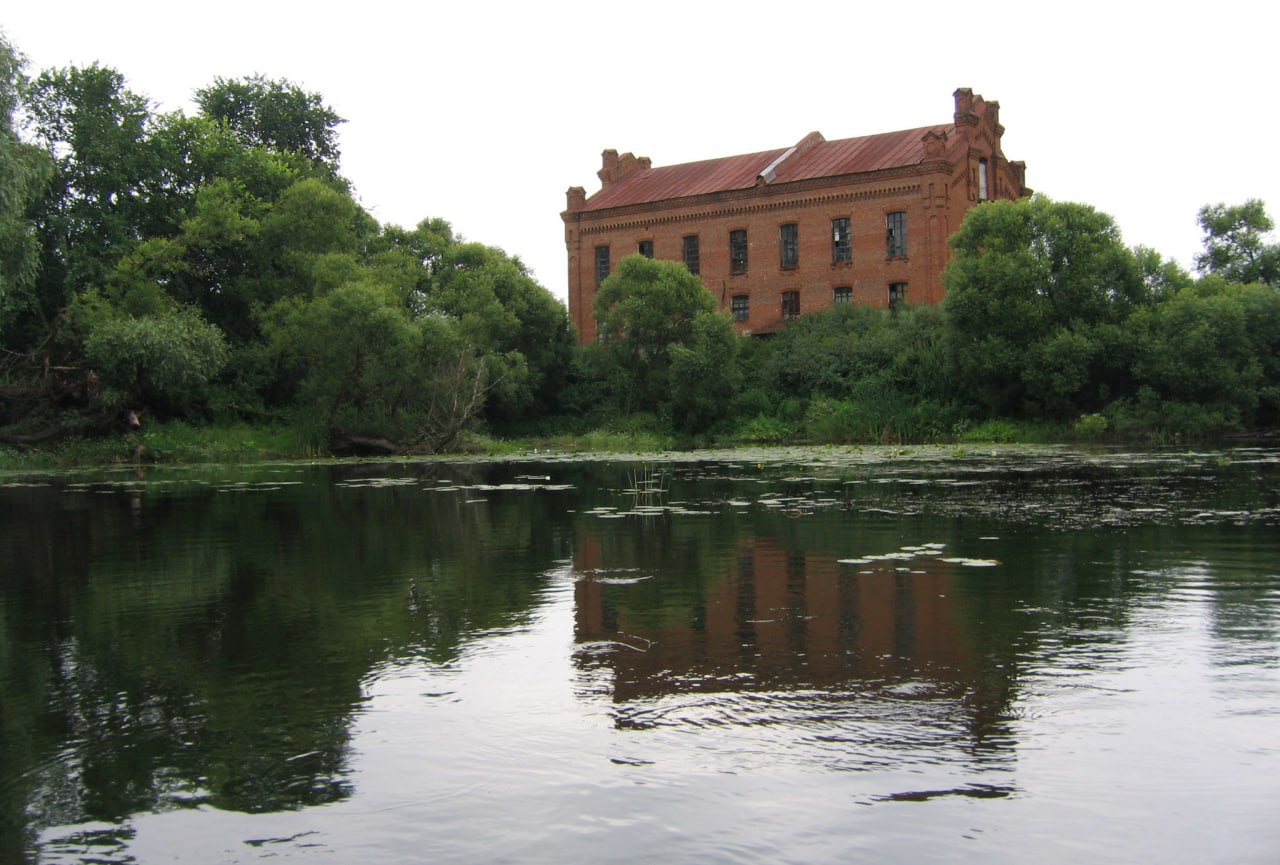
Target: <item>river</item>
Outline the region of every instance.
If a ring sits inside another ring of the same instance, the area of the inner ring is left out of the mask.
[[[635,456],[177,467],[0,476],[0,862],[63,863],[566,863],[1276,863],[1280,853],[1280,450],[1260,448],[1142,451],[1043,447],[897,448],[834,447]]]

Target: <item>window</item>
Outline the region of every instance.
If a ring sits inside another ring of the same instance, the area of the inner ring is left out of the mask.
[[[852,250],[849,218],[837,218],[832,220],[832,263],[852,262]]]
[[[899,211],[887,213],[887,257],[907,257],[907,237],[906,212]]]
[[[607,246],[597,246],[595,249],[595,267],[596,283],[597,287],[609,276],[610,270],[610,248]]]
[[[748,269],[748,255],[747,232],[743,230],[735,230],[730,232],[730,253],[731,273],[746,273]]]
[[[780,267],[784,269],[795,269],[798,265],[798,226],[793,223],[780,225]]]
[[[988,200],[988,162],[986,158],[981,158],[978,164],[978,196],[979,200]]]
[[[849,286],[834,287],[834,303],[838,305],[843,304],[852,304],[852,288]]]
[[[783,291],[781,297],[782,315],[784,319],[793,319],[798,317],[800,312],[799,291]]]
[[[689,272],[693,274],[700,274],[700,260],[699,237],[695,235],[692,236],[685,236],[683,239],[683,260]]]
[[[891,310],[896,311],[906,303],[907,287],[907,283],[891,283],[888,288],[888,305]]]
[[[647,258],[653,258],[654,254],[652,240],[643,240],[638,243],[638,253]]]
[[[737,321],[746,321],[749,317],[749,297],[746,295],[734,295],[731,300],[731,306],[733,319]]]

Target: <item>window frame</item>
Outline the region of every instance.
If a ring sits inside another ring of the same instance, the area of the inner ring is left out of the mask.
[[[682,238],[682,258],[687,270],[691,273],[696,275],[700,274],[700,244],[699,235],[687,235]]]
[[[645,257],[650,259],[654,258],[654,243],[652,239],[646,239],[644,240],[640,240],[637,244],[637,253]]]
[[[833,305],[852,305],[853,301],[853,291],[852,286],[835,286],[833,289]]]
[[[902,281],[889,283],[887,290],[888,307],[892,312],[896,312],[907,303],[908,283]]]
[[[907,258],[908,252],[907,212],[900,210],[886,213],[886,257],[891,258]]]
[[[832,264],[851,263],[853,259],[852,248],[851,221],[849,217],[836,217],[831,219],[832,227]],[[843,228],[843,237],[839,234]]]
[[[595,281],[596,286],[598,289],[611,272],[610,249],[608,244],[594,247],[594,259]]]
[[[745,294],[736,294],[731,296],[731,313],[734,321],[749,321],[750,307],[749,296]]]
[[[798,223],[783,223],[779,227],[779,264],[781,270],[793,270],[799,268],[799,248]]]
[[[748,272],[749,264],[749,248],[747,231],[743,229],[730,230],[729,237],[730,274],[744,274]]]
[[[800,292],[797,290],[787,290],[782,292],[780,296],[781,304],[781,315],[784,320],[794,320],[800,316]]]

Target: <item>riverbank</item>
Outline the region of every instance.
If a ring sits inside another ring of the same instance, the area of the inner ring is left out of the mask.
[[[122,465],[245,463],[279,460],[324,459],[356,456],[426,455],[406,451],[397,453],[340,452],[286,425],[237,424],[197,426],[178,421],[150,425],[141,431],[103,437],[66,439],[42,448],[22,449],[0,446],[0,471],[14,471]],[[689,438],[641,430],[597,430],[578,435],[565,434],[511,438],[470,435],[451,453],[502,457],[548,453],[657,453],[698,449],[798,445],[921,444],[965,446],[992,444],[1112,444],[1169,445],[1182,443],[1181,438],[1130,441],[1074,427],[995,419],[960,431],[944,440],[910,441],[896,438],[880,441],[815,440],[811,438],[736,436]],[[1223,442],[1274,438],[1261,433],[1243,438],[1234,435]]]

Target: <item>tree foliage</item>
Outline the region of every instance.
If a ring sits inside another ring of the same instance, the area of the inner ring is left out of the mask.
[[[1044,414],[1057,418],[1096,408],[1108,395],[1104,386],[1125,373],[1107,349],[1109,332],[1150,297],[1132,252],[1124,246],[1113,220],[1086,205],[1055,202],[1041,196],[1029,199],[990,202],[971,210],[950,243],[955,255],[944,275],[950,341],[962,394],[997,414]]]
[[[209,86],[196,91],[195,99],[204,115],[224,123],[247,145],[285,153],[299,154],[337,176],[339,161],[337,127],[345,121],[316,94],[286,80],[272,80],[256,75],[237,79],[218,78]]]
[[[1250,199],[1241,205],[1229,206],[1225,204],[1207,205],[1200,210],[1198,220],[1204,232],[1204,249],[1196,258],[1197,269],[1203,274],[1213,274],[1235,283],[1262,283],[1280,287],[1280,244],[1268,243],[1265,236],[1274,229],[1274,223],[1267,213],[1262,200]]]
[[[56,423],[56,417],[104,417],[112,406],[159,413],[245,412],[307,416],[332,435],[367,434],[438,449],[480,423],[514,424],[556,409],[574,346],[566,311],[515,259],[496,249],[457,238],[445,220],[425,220],[412,231],[378,224],[354,199],[338,168],[337,126],[343,121],[321,98],[287,81],[219,79],[196,94],[200,115],[155,114],[147,99],[131,91],[121,73],[103,66],[47,70],[29,82],[20,76],[20,56],[4,41],[0,52],[0,334],[5,352],[0,371],[0,428]],[[29,121],[26,142],[12,127],[18,107]]]
[[[614,273],[604,280],[597,296],[595,313],[603,354],[607,364],[620,372],[627,382],[623,403],[624,413],[634,409],[657,410],[666,398],[670,382],[671,351],[676,346],[690,344],[694,335],[694,321],[701,315],[715,313],[715,302],[698,277],[692,274],[680,263],[650,259],[639,254],[623,258]]]
[[[34,289],[39,267],[40,246],[34,223],[28,218],[28,210],[39,197],[52,171],[52,158],[40,147],[21,141],[14,126],[14,114],[19,102],[19,92],[23,82],[23,58],[0,33],[0,345],[8,345],[15,337],[11,324],[18,315],[36,307],[38,299]]]

